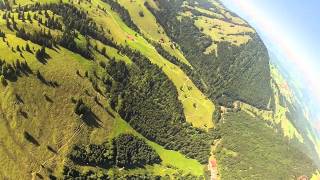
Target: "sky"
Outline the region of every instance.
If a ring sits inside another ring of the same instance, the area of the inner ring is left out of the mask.
[[[258,32],[270,51],[276,52],[279,57],[288,65],[288,71],[294,71],[295,79],[299,79],[303,85],[307,88],[305,93],[308,93],[315,104],[320,104],[320,0],[309,0],[305,1],[297,0],[221,0],[222,3],[229,9],[248,21]],[[312,110],[316,115],[312,121],[320,123],[320,106],[318,106]]]
[[[309,58],[316,59],[320,57],[320,33],[320,9],[320,0],[314,0],[302,1],[300,0],[221,0],[226,6],[248,21],[252,25],[265,35],[270,35],[271,32],[282,38],[287,40],[293,50],[297,50],[302,51],[303,55]],[[261,27],[261,24],[266,24],[271,27]]]

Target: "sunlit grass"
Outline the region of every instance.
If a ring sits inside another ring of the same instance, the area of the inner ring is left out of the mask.
[[[204,175],[203,174],[203,170],[204,166],[202,165],[197,161],[193,159],[190,159],[178,152],[164,149],[163,147],[153,142],[148,140],[142,136],[142,135],[137,132],[125,121],[119,117],[114,118],[114,126],[110,138],[114,138],[123,133],[131,133],[141,138],[145,139],[148,144],[156,150],[162,160],[162,165],[165,166],[169,166],[174,167],[181,170],[186,174],[190,173],[196,176]],[[164,171],[163,167],[159,167],[155,166],[160,171]]]
[[[182,62],[190,66],[192,66],[190,64],[183,55],[181,51],[177,48],[173,46],[173,44],[171,40],[166,34],[164,30],[161,25],[157,23],[156,19],[153,15],[144,5],[145,0],[139,0],[131,1],[125,0],[121,0],[119,1],[118,1],[123,7],[127,9],[134,23],[138,26],[141,31],[145,36],[153,41],[160,43],[166,51],[167,51],[172,55],[176,57]],[[143,13],[143,17],[142,17],[138,14],[141,12]],[[173,47],[175,48],[171,48],[170,45]]]
[[[149,58],[151,62],[161,67],[163,71],[174,84],[176,87],[179,95],[179,99],[183,105],[186,118],[193,126],[201,128],[206,129],[214,127],[212,117],[215,107],[213,103],[199,90],[185,73],[177,66],[167,60],[158,54],[154,47],[149,43],[141,36],[136,34],[135,32],[125,25],[117,14],[111,10],[110,6],[97,0],[92,2],[94,2],[107,9],[108,13],[104,13],[102,10],[97,13],[94,9],[88,12],[92,18],[93,17],[98,24],[107,24],[113,38],[118,42],[124,45],[128,45],[132,48],[139,51],[144,55]],[[134,40],[129,40],[128,36],[134,37]]]
[[[217,44],[222,41],[229,42],[234,45],[239,46],[248,42],[252,38],[245,33],[254,33],[255,31],[250,27],[241,19],[237,17],[233,16],[227,11],[218,3],[214,1],[215,2],[211,2],[216,6],[217,10],[210,10],[197,7],[190,7],[186,2],[183,6],[189,10],[183,12],[179,14],[182,16],[186,16],[195,19],[195,24],[202,32],[210,37],[213,41],[212,45],[207,48],[205,53],[217,52]],[[193,14],[191,10],[194,10],[212,17],[202,16],[197,16]],[[228,19],[228,21],[225,20]]]
[[[301,142],[304,142],[303,138],[293,124],[288,118],[286,114],[289,110],[285,107],[281,105],[280,100],[281,95],[287,97],[285,98],[289,100],[289,103],[293,101],[290,101],[291,97],[288,89],[278,89],[277,87],[281,86],[281,84],[285,83],[284,79],[281,76],[277,70],[272,67],[271,66],[272,77],[275,82],[271,82],[272,87],[275,101],[275,108],[274,112],[270,111],[262,110],[244,103],[241,103],[241,109],[245,111],[254,116],[260,117],[264,120],[272,122],[272,123],[280,125],[283,131],[285,137],[287,137],[291,139],[296,138]]]

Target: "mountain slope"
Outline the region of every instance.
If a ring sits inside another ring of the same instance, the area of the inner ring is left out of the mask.
[[[93,0],[40,0],[36,2],[22,0],[6,1],[0,4],[0,52],[0,130],[0,154],[1,160],[0,177],[12,179],[73,178],[79,177],[96,179],[141,178],[187,179],[210,178],[210,169],[206,168],[209,160],[217,158],[219,175],[223,179],[257,177],[292,178],[304,175],[311,176],[317,169],[308,155],[315,150],[311,149],[305,155],[300,148],[305,146],[306,137],[297,129],[292,133],[286,131],[287,124],[295,128],[294,120],[272,116],[271,124],[260,117],[248,113],[252,109],[257,111],[275,113],[279,103],[274,92],[267,50],[254,30],[244,21],[226,9],[218,1],[179,1],[137,0],[133,1]],[[260,156],[271,150],[272,139],[276,139],[274,156],[267,156],[256,161],[248,161],[252,156]],[[271,167],[277,162],[288,162],[287,166],[281,164],[276,168],[283,174],[275,173]],[[257,151],[242,151],[246,148],[256,145],[264,148]],[[244,172],[241,162],[245,162],[247,167],[253,170]],[[259,132],[263,132],[263,137],[257,140]],[[247,104],[248,110],[239,104]],[[285,147],[280,145],[284,142],[289,142]]]

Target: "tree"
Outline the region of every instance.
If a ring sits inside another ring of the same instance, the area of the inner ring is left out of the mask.
[[[26,51],[32,53],[32,51],[28,43],[26,45]]]
[[[6,80],[3,75],[0,75],[0,81],[3,86],[7,86],[8,84]]]
[[[37,50],[36,54],[36,58],[41,61],[42,60],[46,59],[47,57],[46,50],[45,46],[42,46],[42,48],[38,50]]]
[[[6,25],[8,29],[12,31],[11,25],[11,21],[10,23],[8,16],[6,20]]]
[[[118,167],[142,167],[146,165],[148,165],[157,164],[161,162],[160,156],[156,153],[156,151],[149,146],[144,140],[134,136],[130,134],[121,134],[121,135],[114,139],[113,140],[113,145],[116,153],[115,162]]]
[[[40,146],[39,142],[29,133],[25,131],[24,134],[25,139],[32,143],[33,144],[37,146]]]
[[[112,140],[112,144],[109,140],[101,144],[90,144],[85,146],[81,145],[81,146],[75,145],[68,157],[74,162],[78,164],[84,164],[92,166],[98,166],[104,168],[109,168],[113,166],[122,167],[132,168],[137,167],[142,167],[148,165],[157,164],[161,162],[160,156],[156,152],[154,149],[147,144],[144,140],[130,134],[122,134]]]
[[[21,52],[20,46],[18,45],[17,44],[16,50],[19,52]]]
[[[0,30],[0,37],[5,38],[5,33]]]
[[[106,47],[103,47],[101,51],[101,54],[104,56],[106,56]]]
[[[31,16],[29,12],[28,11],[27,18],[29,21],[30,22],[32,22]]]
[[[3,20],[4,18],[4,21],[7,17],[7,13],[4,13],[2,17]]]
[[[143,11],[139,11],[139,15],[140,17],[144,17],[144,15]]]

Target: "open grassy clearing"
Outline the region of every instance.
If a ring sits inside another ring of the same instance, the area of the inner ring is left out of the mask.
[[[169,37],[166,34],[162,27],[157,23],[156,19],[152,14],[144,5],[145,0],[137,0],[131,1],[125,0],[121,0],[117,2],[127,9],[131,17],[135,24],[139,27],[141,31],[145,36],[153,41],[160,43],[162,47],[172,55],[176,57],[182,62],[190,66],[191,66],[182,53],[179,49],[180,48],[175,47],[173,43]],[[149,0],[148,3],[152,2]]]
[[[216,7],[222,9],[224,9],[224,6],[219,2],[215,0],[207,0],[210,2]]]
[[[194,6],[194,7],[187,4],[189,3],[184,3],[183,6],[184,7],[191,10],[195,10],[208,15],[214,16],[220,19],[223,19],[224,17],[224,16],[220,14],[213,11],[208,10],[200,7]]]
[[[207,48],[206,53],[211,53],[214,49],[216,52],[217,48],[217,42],[226,41],[231,43],[231,44],[239,46],[243,44],[245,44],[252,38],[250,37],[251,36],[244,34],[250,32],[254,32],[254,30],[248,27],[241,26],[237,25],[221,20],[208,18],[209,17],[200,16],[195,21],[195,25],[207,35],[211,37],[214,42],[211,46]]]
[[[0,163],[15,163],[15,166],[1,165],[1,171],[6,173],[2,177],[16,175],[12,178],[21,179],[27,177],[31,177],[31,173],[43,170],[40,165],[46,162],[45,166],[47,168],[62,167],[66,155],[70,147],[77,142],[78,136],[82,136],[81,139],[85,139],[83,135],[88,131],[87,127],[80,126],[82,123],[74,113],[74,106],[70,99],[70,93],[76,98],[82,97],[90,106],[100,120],[101,126],[104,127],[104,131],[108,132],[111,128],[108,116],[101,107],[99,107],[87,93],[95,96],[96,94],[89,81],[85,81],[75,73],[80,69],[81,74],[85,70],[90,68],[91,63],[80,56],[63,49],[56,52],[52,50],[46,50],[52,58],[44,65],[35,60],[34,56],[28,57],[27,61],[33,72],[39,69],[43,77],[48,81],[55,81],[60,85],[57,87],[51,87],[38,80],[33,73],[28,77],[24,76],[20,77],[16,82],[10,82],[8,87],[1,87],[1,109],[2,113],[1,136],[1,140],[2,146],[9,150],[1,153],[1,157],[6,159]],[[31,145],[23,136],[23,132],[28,132],[39,142],[39,146]],[[56,154],[49,151],[48,146],[58,151],[57,157],[53,158]],[[7,57],[11,57],[13,53],[8,52]],[[29,42],[30,45],[39,48],[38,46]],[[50,163],[46,161],[51,158]],[[19,100],[15,99],[19,96]]]
[[[113,11],[111,9],[109,5],[97,0],[92,2],[94,5],[106,8],[108,13],[106,13],[98,9],[93,8],[88,11],[89,15],[100,25],[104,25],[108,24],[108,28],[110,31],[110,37],[112,37],[118,42],[124,45],[128,45],[132,48],[139,51],[151,60],[151,62],[159,66],[176,86],[179,94],[179,98],[183,105],[187,121],[191,123],[193,126],[205,129],[212,128],[214,125],[212,120],[212,116],[215,109],[214,104],[209,100],[206,97],[193,83],[185,73],[177,66],[167,60],[158,54],[154,47],[145,40],[142,36],[138,35],[136,37],[136,33],[125,25],[117,14]],[[85,10],[89,8],[89,4],[81,4]],[[134,37],[134,40],[130,40],[127,36]]]
[[[219,2],[215,0],[207,0],[210,2],[216,7],[219,12],[219,14],[223,15],[226,18],[230,21],[237,24],[243,25],[247,25],[247,21],[246,23],[244,20],[237,16],[232,15],[229,10],[228,10]],[[212,8],[211,10],[213,10]]]
[[[194,7],[189,6],[186,2],[183,6],[187,9],[179,14],[182,16],[192,17],[195,21],[195,25],[205,34],[211,37],[212,41],[213,41],[212,45],[207,48],[205,53],[217,52],[217,43],[224,41],[229,42],[234,45],[239,46],[248,42],[251,38],[248,33],[254,33],[255,31],[250,27],[241,19],[233,16],[220,5],[217,5],[218,3],[214,1],[213,3],[217,8],[216,10],[212,9],[204,9],[196,6]],[[208,15],[210,17],[204,16],[199,16],[192,14],[192,10]]]
[[[156,151],[160,156],[162,160],[162,165],[165,166],[165,167],[159,169],[159,167],[153,167],[155,168],[161,172],[162,171],[166,172],[168,169],[168,171],[172,171],[172,169],[166,167],[174,167],[181,170],[185,173],[187,174],[189,173],[194,175],[197,176],[203,175],[203,168],[205,167],[195,160],[187,158],[185,156],[178,152],[164,149],[163,147],[153,142],[146,139],[140,134],[133,129],[129,124],[118,116],[114,119],[113,130],[110,137],[109,135],[110,140],[111,139],[123,133],[131,133],[141,138],[145,139],[148,144],[156,150]]]
[[[289,101],[289,103],[293,103],[294,99],[294,95],[285,79],[284,78],[280,73],[278,69],[273,65],[270,65],[270,70],[273,80],[275,81],[279,88],[279,93],[286,97],[287,101]]]

